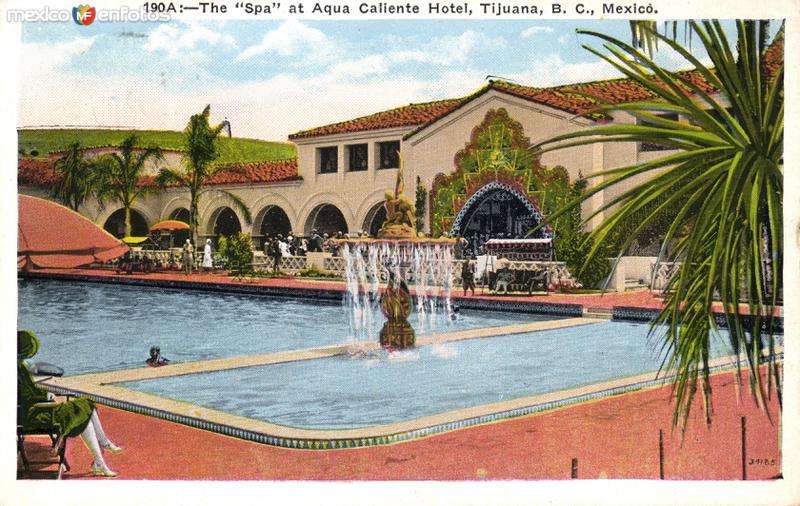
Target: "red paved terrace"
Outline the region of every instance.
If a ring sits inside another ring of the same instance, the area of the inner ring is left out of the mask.
[[[746,476],[748,480],[772,480],[780,477],[782,464],[779,438],[781,418],[775,397],[769,400],[772,421],[754,405],[745,386],[735,389],[733,372],[723,372],[712,376],[714,411],[712,424],[709,429],[697,404],[682,440],[680,430],[671,430],[672,405],[669,386],[599,400],[572,407],[469,428],[402,443],[377,447],[340,450],[295,450],[262,445],[103,406],[98,409],[108,434],[126,450],[106,458],[121,479],[204,480],[563,480],[571,479],[572,459],[577,459],[578,479],[613,478],[659,479],[659,429],[664,431],[664,478],[670,480],[738,480],[742,478],[741,417],[746,417]],[[66,453],[72,468],[64,477],[69,480],[89,480],[90,454],[78,439],[71,439]],[[46,441],[31,440],[27,445],[31,460],[44,460],[50,451]],[[54,478],[55,464],[24,476],[31,478]]]

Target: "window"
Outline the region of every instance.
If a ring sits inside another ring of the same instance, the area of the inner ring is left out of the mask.
[[[399,168],[399,161],[400,141],[391,141],[389,142],[383,142],[379,143],[379,158],[378,169],[382,169]]]
[[[326,147],[322,148],[318,148],[319,170],[320,173],[336,173],[338,170],[338,151],[337,147]]]
[[[347,146],[347,149],[349,161],[349,171],[366,171],[368,167],[368,157],[367,153],[368,149],[367,144],[359,144],[355,145],[351,145]]]
[[[673,146],[656,143],[640,142],[640,151],[655,151],[670,150],[675,149]],[[678,121],[679,117],[677,113],[664,113],[655,115],[661,118],[668,120]],[[659,125],[654,125],[646,121],[642,120],[640,122],[641,125],[646,125],[657,126]]]

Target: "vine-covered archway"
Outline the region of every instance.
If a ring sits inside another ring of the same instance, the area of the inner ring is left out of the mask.
[[[455,157],[456,170],[449,175],[440,175],[435,178],[431,192],[431,232],[435,237],[447,233],[459,235],[475,232],[487,238],[503,236],[526,237],[534,226],[540,223],[542,217],[566,202],[570,191],[568,174],[563,167],[548,168],[541,165],[520,123],[510,117],[504,108],[488,111],[481,123],[474,128],[470,141]],[[505,212],[506,226],[502,227],[498,221],[500,212]],[[552,230],[545,226],[541,233],[546,237],[552,237]],[[524,231],[529,222],[531,227]]]

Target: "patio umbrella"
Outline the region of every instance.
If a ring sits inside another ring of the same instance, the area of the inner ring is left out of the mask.
[[[25,195],[19,195],[18,240],[18,268],[25,270],[32,268],[72,268],[96,262],[104,262],[118,257],[130,250],[127,246],[83,216],[65,207],[50,201]]]
[[[189,230],[190,226],[184,222],[177,220],[164,220],[154,224],[149,228],[150,232],[159,231],[166,231]]]
[[[164,220],[153,224],[150,228],[150,232],[162,231],[163,232],[169,232],[170,238],[170,248],[174,248],[174,239],[173,232],[180,231],[189,230],[190,226],[185,222],[177,220]]]

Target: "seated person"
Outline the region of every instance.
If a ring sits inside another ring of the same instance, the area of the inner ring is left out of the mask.
[[[150,357],[146,361],[147,365],[151,367],[158,367],[169,364],[171,361],[160,355],[160,347],[156,346],[150,347]]]
[[[118,474],[109,468],[103,457],[102,448],[116,454],[123,450],[110,441],[106,435],[101,424],[93,401],[87,397],[80,397],[70,401],[55,403],[53,395],[35,383],[24,361],[34,356],[39,348],[39,341],[31,331],[21,330],[18,334],[18,423],[26,427],[51,426],[51,412],[53,420],[59,425],[59,438],[80,436],[94,457],[91,469],[93,474],[112,478]]]

